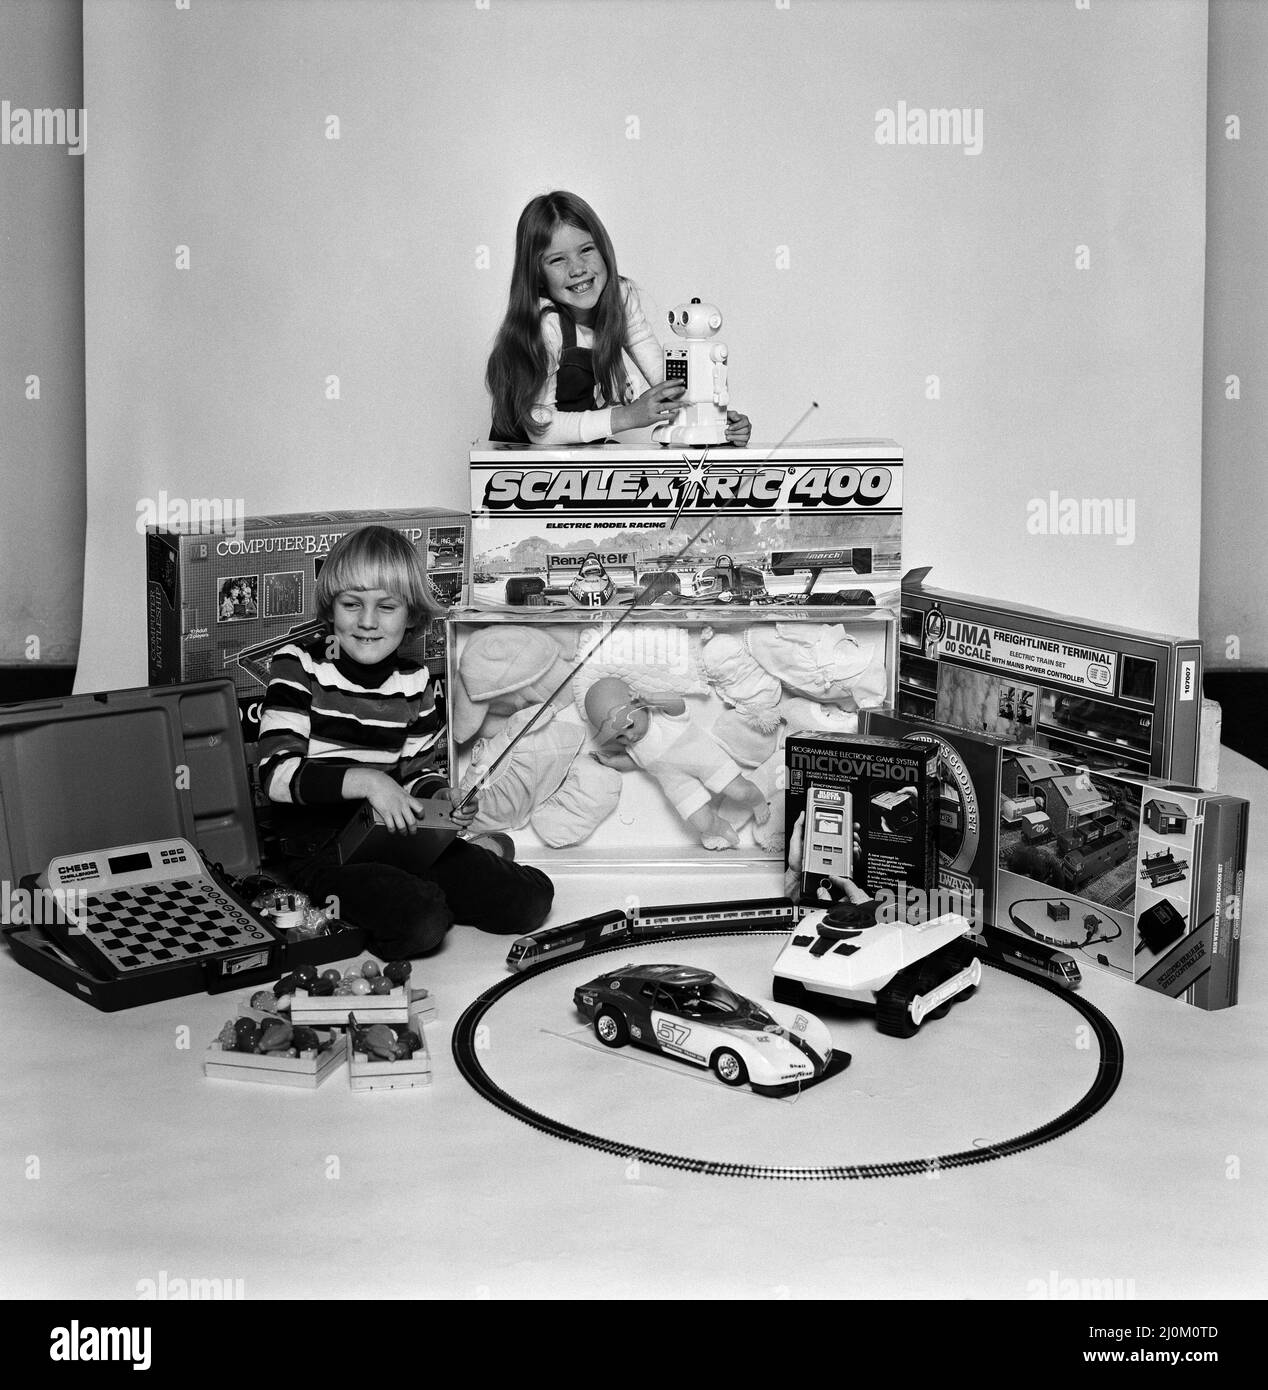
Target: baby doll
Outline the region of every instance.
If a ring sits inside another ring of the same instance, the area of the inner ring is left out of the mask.
[[[681,696],[658,696],[654,701],[636,697],[628,685],[616,677],[603,677],[592,685],[585,695],[586,716],[595,728],[599,750],[592,755],[598,762],[621,771],[640,769],[652,776],[680,816],[692,827],[705,849],[718,850],[739,845],[736,830],[719,812],[726,802],[751,814],[759,826],[769,818],[771,808],[757,786],[743,775],[738,764],[704,731],[693,725]]]

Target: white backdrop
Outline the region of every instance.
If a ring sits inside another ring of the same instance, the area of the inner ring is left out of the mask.
[[[188,9],[151,0],[93,0],[84,11],[85,104],[93,116],[92,158],[85,163],[88,536],[79,689],[144,684],[144,545],[135,523],[145,500],[242,498],[249,513],[351,506],[464,505],[466,447],[488,427],[482,366],[505,304],[515,219],[527,198],[558,185],[581,193],[608,223],[620,260],[657,312],[694,293],[723,306],[735,401],[771,443],[817,398],[812,437],[893,436],[908,452],[907,560],[934,566],[934,583],[1165,631],[1197,631],[1207,15],[1204,0],[938,0],[193,0]],[[879,144],[878,112],[968,112],[959,144]],[[1057,506],[1116,501],[1123,534],[1034,534],[1053,494]]]

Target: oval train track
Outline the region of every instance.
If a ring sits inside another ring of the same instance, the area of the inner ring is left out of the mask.
[[[491,1078],[480,1063],[476,1039],[480,1023],[490,1008],[518,985],[562,965],[631,948],[628,941],[569,955],[508,977],[483,992],[464,1011],[453,1030],[452,1051],[459,1070],[476,1091],[506,1113],[550,1136],[623,1159],[712,1176],[783,1180],[859,1180],[873,1178],[928,1175],[931,1171],[964,1167],[1008,1157],[1061,1137],[1096,1114],[1110,1100],[1123,1074],[1123,1044],[1112,1024],[1096,1007],[1059,986],[1003,964],[985,961],[994,970],[1013,975],[1060,998],[1089,1022],[1099,1048],[1097,1072],[1090,1087],[1076,1103],[1054,1119],[1014,1137],[940,1156],[882,1162],[811,1166],[784,1166],[687,1157],[611,1140],[552,1119],[513,1097]],[[741,928],[730,931],[667,933],[655,940],[700,939],[704,936],[784,936],[785,932],[760,932]]]

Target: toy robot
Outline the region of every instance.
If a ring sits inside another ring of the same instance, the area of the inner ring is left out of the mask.
[[[714,306],[693,298],[689,304],[679,304],[669,311],[668,318],[673,331],[684,343],[664,347],[665,380],[683,380],[686,389],[679,399],[677,413],[672,420],[657,425],[652,434],[653,441],[666,445],[712,445],[725,443],[729,395],[727,385],[727,349],[725,344],[711,341],[723,322],[721,312]]]

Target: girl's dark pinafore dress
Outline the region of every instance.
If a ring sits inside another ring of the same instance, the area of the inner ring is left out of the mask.
[[[595,398],[596,379],[594,374],[592,349],[578,346],[576,339],[576,326],[570,315],[559,313],[562,343],[557,375],[555,410],[562,412],[578,412],[596,409]],[[528,444],[534,442],[522,433],[512,436],[491,432],[490,439],[496,442]]]

